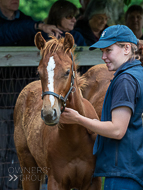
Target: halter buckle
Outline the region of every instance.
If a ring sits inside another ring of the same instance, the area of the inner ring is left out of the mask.
[[[73,85],[72,91],[70,92],[74,93],[76,90],[76,89]],[[74,88],[74,92],[73,90]]]
[[[75,80],[75,71],[73,71],[73,77]]]
[[[59,96],[59,99],[61,99],[61,93]]]

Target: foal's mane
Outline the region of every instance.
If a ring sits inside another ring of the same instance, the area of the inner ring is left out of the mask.
[[[48,54],[50,53],[51,55],[58,52],[63,51],[64,51],[65,55],[69,49],[68,48],[66,49],[63,48],[64,44],[64,39],[63,37],[58,39],[57,38],[52,36],[50,40],[46,42],[46,43],[43,49],[41,49],[40,53],[43,57],[43,58]],[[80,76],[80,73],[77,73],[77,64],[75,64],[76,72],[77,81],[77,85],[81,90],[87,85],[86,80],[87,79],[83,76]],[[71,49],[71,53],[73,54],[73,60],[75,63],[75,57],[74,50],[75,52],[75,47]]]
[[[60,51],[64,51],[65,54],[68,50],[69,49],[64,50],[63,45],[64,47],[64,38],[63,37],[58,39],[55,37],[50,37],[53,39],[51,39],[45,43],[45,45],[43,49],[41,49],[41,54],[44,58],[46,55],[47,54],[53,54],[59,51],[60,53]]]

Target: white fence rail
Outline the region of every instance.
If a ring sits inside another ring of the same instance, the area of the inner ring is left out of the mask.
[[[0,66],[8,67],[21,66],[38,66],[40,59],[40,54],[39,50],[35,47],[13,47],[7,47],[1,46],[0,49]],[[89,51],[89,47],[85,46],[87,47],[79,47],[75,50],[76,58],[76,63],[83,66],[93,65],[97,65],[98,64],[103,63],[103,62],[102,58],[101,60],[102,52],[98,49],[91,51]]]

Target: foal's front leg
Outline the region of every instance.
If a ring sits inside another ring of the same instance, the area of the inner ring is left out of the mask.
[[[26,151],[26,154],[20,155],[18,155],[20,161],[20,165],[22,170],[22,182],[23,190],[40,190],[40,184],[42,180],[43,176],[43,173],[37,165],[37,164],[34,159],[30,152],[28,151]]]
[[[88,190],[101,190],[101,177],[96,177],[94,178],[93,179],[92,184],[89,188]]]
[[[64,186],[56,181],[54,178],[54,176],[52,176],[48,175],[48,186],[47,190],[70,190],[70,188],[65,185],[66,186]]]

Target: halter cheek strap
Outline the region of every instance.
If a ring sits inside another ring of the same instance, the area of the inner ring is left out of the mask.
[[[74,89],[73,85],[74,85],[75,71],[73,69],[74,62],[73,61],[73,56],[71,52],[72,66],[72,71],[71,82],[71,86],[65,97],[64,97],[53,92],[52,91],[48,91],[42,92],[42,96],[41,94],[42,98],[42,100],[44,96],[47,95],[52,95],[56,97],[58,99],[62,100],[63,105],[63,109],[61,111],[62,114],[65,108],[67,99],[69,95],[72,91],[73,87]]]

